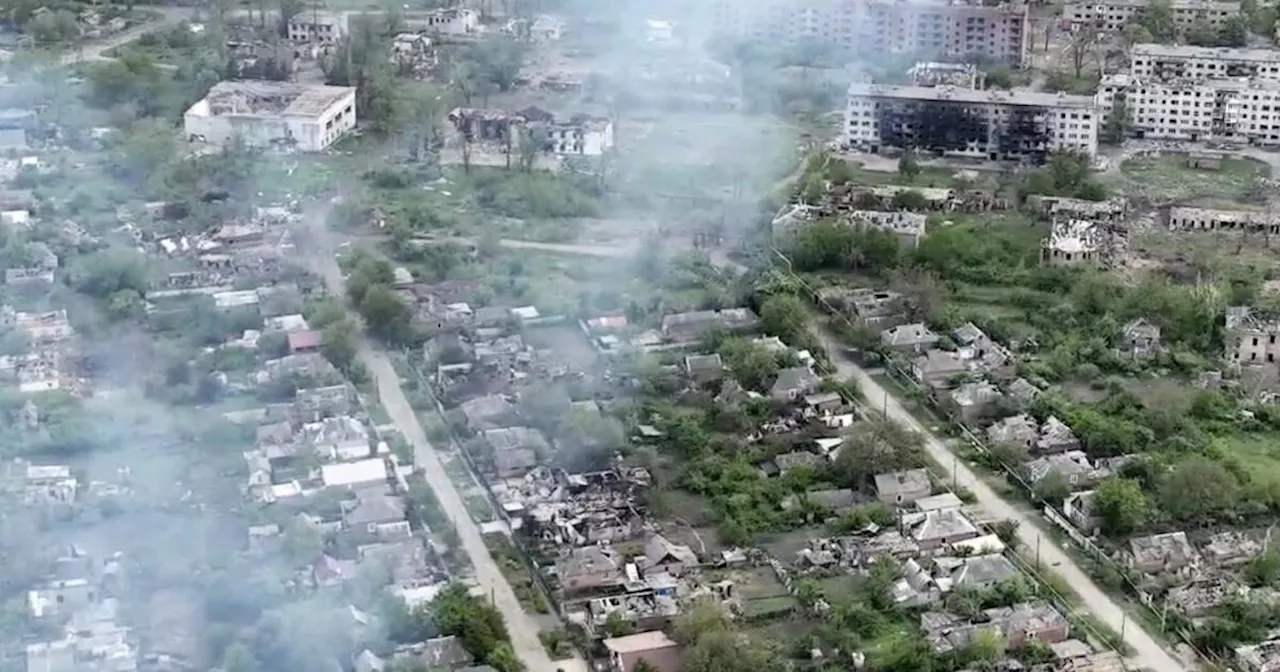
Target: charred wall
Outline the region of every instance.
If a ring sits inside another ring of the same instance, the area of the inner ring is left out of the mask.
[[[881,142],[888,146],[910,148],[936,152],[965,151],[974,143],[979,147],[985,147],[989,140],[989,125],[986,116],[962,103],[943,101],[914,101],[895,104],[882,104],[877,121]]]
[[[1047,111],[1041,108],[1015,108],[1010,111],[1007,123],[999,132],[995,150],[999,153],[1001,158],[1026,158],[1037,164],[1044,162],[1050,142],[1047,124],[1044,120],[1047,116]]]

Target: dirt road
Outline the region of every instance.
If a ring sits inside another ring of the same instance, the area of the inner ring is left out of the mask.
[[[539,628],[534,618],[525,612],[483,541],[479,528],[469,515],[464,502],[430,443],[403,391],[399,377],[386,354],[366,339],[361,339],[359,351],[361,360],[376,383],[379,399],[396,427],[414,447],[414,467],[421,471],[443,509],[453,522],[464,550],[471,560],[477,583],[492,599],[505,618],[515,652],[530,672],[586,672],[587,666],[580,658],[553,662],[538,639]],[[312,256],[316,271],[323,276],[327,289],[335,296],[345,296],[345,282],[335,256],[337,245],[324,228],[324,216],[313,213],[308,219],[316,250]]]
[[[846,355],[844,347],[824,329],[817,332],[840,377],[854,380],[865,397],[870,408],[882,410],[893,421],[919,432],[925,439],[925,446],[931,458],[943,468],[956,486],[966,488],[974,494],[979,504],[995,517],[1017,521],[1019,541],[1025,548],[1036,549],[1042,567],[1063,577],[1080,597],[1086,609],[1115,632],[1123,633],[1125,642],[1135,651],[1130,661],[1135,666],[1159,672],[1182,672],[1186,667],[1169,653],[1137,623],[1127,618],[1122,608],[1106,594],[1080,569],[1055,540],[1041,531],[1038,517],[1023,512],[999,496],[989,487],[942,441],[924,427],[891,395],[876,381]],[[712,263],[741,272],[746,269],[719,250],[711,254]],[[562,251],[573,252],[577,247],[582,254],[595,254],[590,246],[564,245]]]
[[[1182,672],[1186,668],[1135,622],[1078,567],[1053,538],[1040,530],[1038,517],[1023,512],[1000,497],[989,487],[942,441],[924,427],[891,395],[874,379],[845,355],[845,348],[829,333],[819,329],[818,335],[839,375],[855,381],[871,409],[882,411],[895,422],[921,433],[930,457],[943,468],[956,485],[972,492],[981,506],[993,516],[1017,521],[1019,542],[1027,549],[1036,549],[1042,566],[1064,578],[1080,597],[1086,609],[1117,633],[1123,632],[1125,642],[1135,651],[1130,661],[1134,666],[1161,672]]]
[[[147,33],[168,29],[193,16],[193,9],[182,7],[145,7],[139,6],[138,9],[159,12],[163,17],[159,20],[143,24],[106,38],[81,45],[77,49],[64,53],[61,57],[61,62],[65,65],[88,61],[114,60],[104,55],[107,51],[137,39]]]

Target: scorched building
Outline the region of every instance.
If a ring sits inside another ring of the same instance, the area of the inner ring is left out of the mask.
[[[238,137],[251,146],[270,146],[289,147],[311,152],[323,150],[356,126],[355,88],[254,80],[222,82],[213,86],[205,97],[187,110],[184,116],[184,128],[189,140],[221,146]]]
[[[1097,149],[1097,115],[1092,97],[1060,94],[966,89],[950,87],[894,86],[854,83],[848,92],[843,139],[847,145],[878,151],[882,148],[910,149],[991,159],[1026,159],[1039,164],[1051,151],[1078,151],[1093,157]]]

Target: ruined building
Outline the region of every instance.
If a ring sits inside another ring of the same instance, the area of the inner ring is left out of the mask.
[[[1032,92],[983,91],[953,87],[894,86],[854,83],[848,91],[843,138],[845,144],[877,152],[884,148],[909,149],[998,160],[1007,159],[1026,159],[1036,163],[1042,162],[1050,151],[1075,150],[1091,156],[1096,153],[1098,119],[1092,97]]]

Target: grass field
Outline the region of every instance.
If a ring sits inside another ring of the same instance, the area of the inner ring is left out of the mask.
[[[1265,164],[1251,159],[1241,158],[1225,159],[1220,170],[1202,170],[1188,167],[1186,157],[1181,155],[1136,158],[1125,162],[1119,168],[1124,179],[1120,189],[1128,194],[1139,193],[1153,199],[1192,199],[1204,197],[1230,198],[1247,193],[1252,187],[1256,179],[1268,176],[1269,171]]]
[[[1255,483],[1266,485],[1280,484],[1280,436],[1261,434],[1235,436],[1220,440],[1226,454],[1237,460]]]

